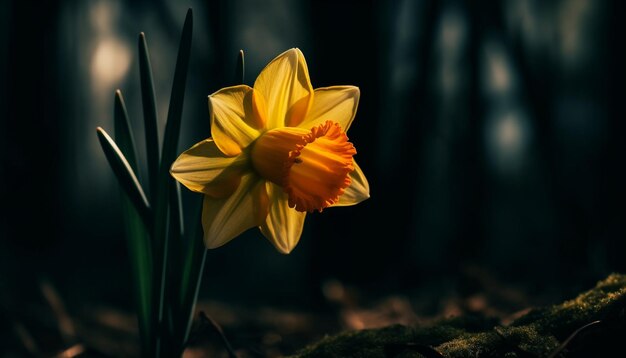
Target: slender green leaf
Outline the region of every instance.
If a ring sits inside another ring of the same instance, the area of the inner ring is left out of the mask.
[[[143,357],[153,357],[150,344],[153,335],[151,317],[152,253],[148,231],[141,218],[127,194],[122,191],[121,203],[133,279],[135,303],[138,315],[138,320]],[[115,100],[114,120],[115,136],[119,148],[124,154],[133,170],[137,171],[136,153],[133,135],[124,100],[121,91],[117,90]]]
[[[176,338],[180,336],[179,329],[181,318],[179,310],[180,305],[179,294],[178,296],[182,271],[181,267],[182,263],[182,242],[184,235],[184,226],[180,184],[176,182],[170,191],[169,230],[169,234],[166,251],[168,256],[167,267],[167,293],[165,297],[165,319],[171,343],[172,354],[178,356],[182,355],[182,340]]]
[[[138,319],[142,350],[142,356],[146,357],[150,357],[154,356],[151,343],[154,339],[155,332],[153,328],[152,317],[152,278],[153,274],[152,269],[152,255],[148,232],[140,216],[127,195],[123,192],[121,201],[124,224],[128,244],[129,254],[131,261],[131,267],[134,283],[135,302]]]
[[[204,244],[203,237],[203,231],[201,219],[202,201],[193,217],[195,223],[187,236],[187,245],[182,268],[180,286],[180,317],[184,320],[179,328],[184,333],[182,338],[183,346],[187,342],[190,331],[200,286],[206,258],[207,250]]]
[[[180,183],[176,182],[173,186],[173,190],[170,191],[170,211],[169,209],[170,218],[168,248],[167,247],[170,259],[170,277],[175,277],[175,279],[172,283],[177,286],[181,269],[179,269],[181,260],[182,242],[184,235],[184,223]],[[175,300],[172,304],[177,305],[179,301]],[[177,287],[176,290],[171,292],[177,292]]]
[[[163,144],[161,167],[161,174],[168,174],[170,167],[176,157],[182,114],[189,60],[191,47],[193,20],[193,14],[190,8],[187,13],[181,37],[174,77]],[[162,176],[160,180],[164,180],[166,176]]]
[[[137,173],[138,173],[137,159],[135,142],[125,103],[121,90],[117,89],[115,93],[114,114],[114,125],[115,141],[121,151],[124,155],[132,169]]]
[[[172,346],[173,341],[171,338],[171,333],[163,319],[166,305],[166,299],[167,275],[169,252],[164,248],[168,247],[169,235],[167,235],[167,220],[164,225],[156,224],[157,231],[155,233],[157,243],[155,259],[155,283],[152,294],[153,302],[156,302],[157,308],[152,311],[153,315],[153,321],[156,325],[155,329],[159,331],[155,344],[156,357],[166,357],[171,356]],[[167,215],[167,207],[165,212]]]
[[[133,170],[127,160],[111,137],[107,134],[105,130],[98,126],[97,131],[98,137],[102,148],[109,163],[121,186],[126,193],[144,222],[147,226],[151,224],[150,215],[150,205],[138,180]]]
[[[236,85],[243,84],[245,79],[245,70],[244,51],[240,50],[238,54],[237,59],[235,70],[234,85]]]
[[[180,241],[181,241],[184,235],[184,218],[182,205],[181,188],[180,183],[176,182],[174,184],[174,189],[172,192],[170,199],[170,206],[171,220],[170,231],[173,237]]]
[[[156,104],[156,98],[154,88],[151,63],[145,35],[142,31],[139,36],[138,44],[139,52],[139,62],[141,87],[144,118],[145,137],[146,143],[150,194],[152,198],[156,195],[157,178],[159,167],[159,155],[158,122]]]
[[[154,226],[156,250],[155,255],[155,271],[161,274],[159,282],[153,290],[153,298],[158,306],[156,321],[159,322],[159,330],[163,336],[168,333],[163,321],[165,297],[165,289],[168,285],[167,281],[169,237],[167,228],[169,223],[168,217],[170,188],[174,181],[170,175],[169,170],[177,154],[177,150],[185,91],[185,87],[191,47],[193,20],[192,10],[189,8],[183,27],[175,71],[163,144],[156,196]],[[157,354],[166,356],[176,349],[170,345],[173,337],[160,337],[156,343]]]
[[[180,184],[176,182],[172,186],[172,190],[170,190],[170,203],[169,216],[170,224],[168,228],[169,232],[169,237],[167,250],[169,258],[168,267],[168,274],[170,278],[169,283],[171,292],[178,292],[178,283],[181,271],[180,266],[181,260],[182,242],[184,234],[184,226],[181,193]],[[171,305],[177,307],[179,303],[177,295],[175,295],[169,301]]]

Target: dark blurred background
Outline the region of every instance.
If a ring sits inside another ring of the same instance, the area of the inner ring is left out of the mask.
[[[251,306],[292,307],[313,311],[323,308],[323,288],[341,283],[375,299],[391,293],[420,294],[469,289],[466,278],[478,273],[517,287],[528,294],[565,298],[613,271],[625,271],[626,206],[626,140],[625,6],[623,1],[564,0],[452,1],[384,1],[242,0],[224,1],[25,0],[0,2],[0,196],[4,209],[0,217],[0,295],[5,308],[33,296],[42,280],[53,283],[62,297],[73,305],[100,304],[132,310],[130,271],[122,229],[118,187],[95,136],[96,125],[113,131],[113,94],[118,87],[124,93],[141,155],[145,159],[137,48],[138,32],[145,31],[152,59],[162,136],[181,28],[188,6],[194,9],[194,32],[180,144],[181,151],[210,135],[206,96],[232,82],[238,49],[246,51],[246,83],[251,85],[262,68],[279,53],[298,46],[305,54],[314,87],[349,84],[361,87],[361,103],[349,136],[359,151],[356,157],[371,183],[371,199],[356,206],[309,215],[301,242],[290,256],[279,255],[257,230],[251,230],[227,245],[208,253],[201,298]],[[198,198],[185,193],[187,202]]]

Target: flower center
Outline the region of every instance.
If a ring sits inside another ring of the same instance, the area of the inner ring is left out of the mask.
[[[289,197],[289,206],[299,211],[320,211],[338,201],[339,197],[351,183],[349,175],[354,169],[352,156],[356,154],[356,150],[339,125],[330,121],[326,122],[309,130],[293,127],[284,127],[271,130],[263,134],[254,144],[251,153],[253,166],[261,176],[282,187]]]

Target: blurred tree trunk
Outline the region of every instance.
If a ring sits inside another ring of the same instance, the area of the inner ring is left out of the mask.
[[[59,166],[59,134],[62,130],[58,113],[58,99],[60,94],[50,90],[54,87],[46,85],[57,83],[57,29],[56,25],[59,1],[16,1],[9,6],[11,27],[9,31],[6,62],[6,112],[3,116],[5,140],[1,142],[4,159],[2,194],[7,224],[7,240],[26,250],[24,257],[38,256],[59,243],[59,214],[64,208],[59,194],[60,175]]]
[[[608,257],[607,265],[609,270],[626,271],[626,237],[626,142],[625,138],[626,134],[626,50],[623,45],[626,38],[626,22],[623,17],[626,12],[626,2],[615,0],[609,3],[606,10],[608,19],[604,47],[608,49],[605,60],[606,64],[604,76],[606,83],[607,106],[609,120],[607,152],[604,170],[605,183],[602,188],[603,195],[606,199],[605,205],[608,210],[604,213],[606,217],[606,245],[605,249]]]
[[[360,86],[361,96],[355,121],[348,134],[359,152],[355,157],[366,174],[372,187],[372,198],[357,206],[339,210],[327,209],[323,216],[332,215],[332,220],[318,219],[317,214],[307,216],[307,221],[314,224],[311,230],[315,244],[312,251],[314,266],[311,270],[313,283],[330,276],[339,276],[344,279],[369,283],[381,277],[380,264],[391,262],[390,252],[396,252],[398,243],[405,238],[392,231],[381,237],[376,236],[378,232],[385,232],[401,225],[405,220],[405,214],[398,208],[387,208],[392,217],[383,218],[375,215],[375,207],[381,204],[380,199],[389,194],[376,179],[372,162],[368,160],[374,153],[377,135],[376,128],[378,120],[379,106],[377,99],[381,93],[380,79],[378,75],[382,39],[377,29],[381,8],[376,1],[313,1],[308,5],[310,9],[313,56],[309,61],[309,67],[315,87],[345,84]],[[384,220],[391,220],[393,225],[386,224]]]

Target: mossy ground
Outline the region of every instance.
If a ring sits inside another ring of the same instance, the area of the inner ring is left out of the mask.
[[[535,309],[507,326],[501,326],[497,320],[484,317],[468,316],[445,320],[429,327],[410,327],[398,325],[377,329],[346,332],[326,338],[300,351],[294,357],[304,358],[312,357],[496,357],[589,357],[620,356],[621,341],[626,337],[626,275],[613,274],[588,291],[571,300],[546,308]],[[594,321],[601,321],[573,336],[576,330]],[[567,344],[562,344],[571,337]]]

